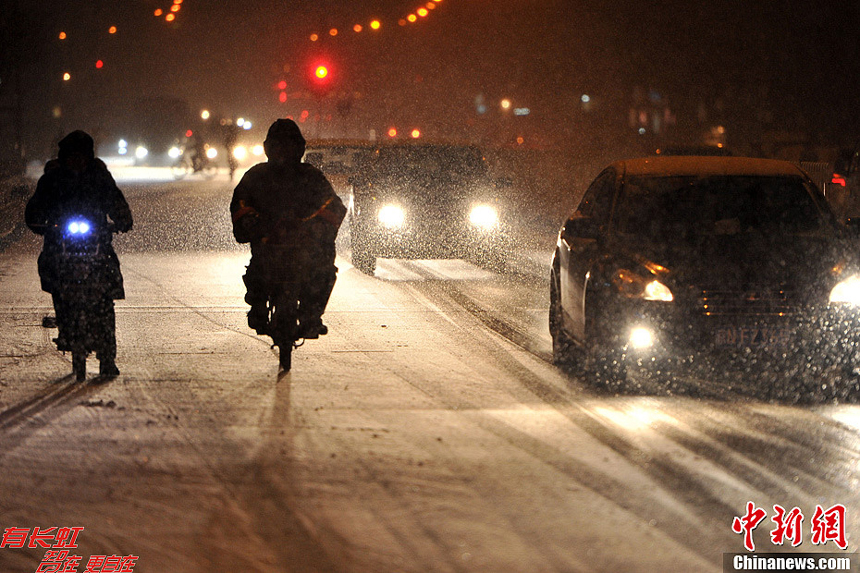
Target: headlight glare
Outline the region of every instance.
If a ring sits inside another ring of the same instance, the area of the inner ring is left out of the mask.
[[[77,235],[82,235],[87,234],[90,230],[90,224],[86,221],[82,220],[80,221],[71,221],[67,226],[67,230],[70,234]]]
[[[398,205],[388,204],[381,207],[378,213],[378,219],[381,224],[386,227],[392,229],[400,228],[403,224],[405,220],[405,214],[402,208]]]
[[[644,300],[653,301],[670,302],[674,300],[672,292],[666,285],[652,277],[645,277],[633,272],[623,269],[619,269],[612,278],[612,283],[616,286],[621,294],[628,298],[636,298]]]
[[[860,275],[853,275],[839,283],[832,289],[829,299],[831,303],[842,303],[860,306]]]
[[[495,226],[498,221],[498,213],[494,206],[489,205],[479,204],[472,207],[469,218],[472,225],[483,228],[489,228]]]
[[[662,283],[656,280],[654,280],[646,284],[643,298],[646,300],[656,301],[671,302],[674,298],[672,293],[669,288]]]
[[[654,344],[654,334],[649,328],[639,326],[632,329],[630,334],[629,343],[634,349],[644,349],[652,347]]]

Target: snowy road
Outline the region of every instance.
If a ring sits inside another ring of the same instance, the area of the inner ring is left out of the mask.
[[[117,240],[128,296],[117,307],[120,378],[105,384],[72,384],[70,358],[55,351],[40,319],[50,312],[48,295],[40,292],[34,264],[39,242],[28,236],[0,256],[0,528],[82,527],[75,555],[138,555],[134,572],[275,571],[721,571],[723,552],[743,552],[743,537],[731,531],[732,518],[743,516],[749,500],[769,515],[753,535],[759,551],[790,551],[770,541],[774,504],[805,514],[803,543],[795,550],[841,552],[833,542],[812,546],[810,525],[815,508],[844,504],[849,553],[860,534],[858,482],[860,408],[849,405],[793,406],[729,396],[700,399],[656,393],[607,397],[549,363],[546,279],[531,272],[543,255],[527,248],[517,254],[523,272],[502,277],[461,261],[382,261],[375,277],[363,276],[341,257],[339,278],[325,319],[331,334],[296,350],[292,373],[278,380],[276,354],[246,326],[241,277],[249,255],[231,242],[226,211],[230,188],[218,181],[131,187],[125,190],[137,219],[134,232]],[[0,547],[0,572],[34,572],[46,549]]]

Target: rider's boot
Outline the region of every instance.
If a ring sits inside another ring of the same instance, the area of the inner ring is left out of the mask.
[[[114,378],[120,375],[120,372],[113,358],[103,358],[100,360],[99,371],[99,376],[102,378]]]
[[[321,318],[317,316],[305,320],[301,320],[298,333],[300,338],[309,339],[316,339],[328,333],[328,328],[322,322]]]

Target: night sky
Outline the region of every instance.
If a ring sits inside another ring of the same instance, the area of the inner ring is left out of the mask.
[[[324,136],[366,136],[370,129],[417,126],[433,137],[480,138],[505,144],[507,136],[522,132],[539,145],[580,147],[630,129],[629,111],[638,105],[672,112],[673,129],[656,135],[696,133],[708,124],[723,123],[736,140],[754,141],[766,130],[799,133],[813,143],[842,144],[860,134],[857,111],[860,8],[853,2],[831,2],[821,5],[773,2],[624,2],[443,0],[417,23],[399,27],[398,20],[425,4],[398,0],[356,1],[184,0],[173,24],[153,16],[156,8],[169,9],[171,0],[18,2],[17,10],[4,13],[3,30],[28,30],[6,39],[0,98],[8,105],[15,68],[21,75],[20,87],[31,138],[53,137],[56,132],[81,127],[109,132],[143,98],[173,98],[185,102],[190,110],[209,109],[224,117],[248,116],[264,127],[277,116],[297,116],[304,110],[332,117],[323,127]],[[310,60],[323,55],[333,66],[332,91],[321,101],[308,96],[306,73]],[[511,119],[497,107],[502,97],[531,112],[527,118]],[[277,82],[287,81],[288,102],[280,103]],[[384,24],[376,33],[366,29],[372,17]],[[60,76],[70,69],[74,79],[64,83]],[[360,34],[351,30],[356,22],[366,26]],[[583,93],[591,99],[590,107],[582,106]],[[110,25],[118,26],[116,35],[106,33]],[[56,37],[61,30],[69,35],[63,42]],[[327,33],[334,26],[340,31],[335,38]],[[309,40],[313,32],[321,34],[317,43]]]

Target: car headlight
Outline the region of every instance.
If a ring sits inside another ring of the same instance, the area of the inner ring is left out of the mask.
[[[641,350],[653,347],[655,342],[655,336],[653,331],[649,328],[642,326],[638,326],[631,329],[628,343],[632,348]]]
[[[470,212],[469,219],[472,225],[482,228],[489,228],[495,226],[498,221],[498,213],[495,207],[490,205],[480,204],[473,206]]]
[[[247,156],[248,152],[246,147],[242,146],[236,146],[233,150],[233,155],[235,159],[240,160],[244,160]]]
[[[830,303],[845,303],[860,306],[860,275],[853,275],[848,278],[838,283],[831,291],[829,298]]]
[[[138,146],[135,150],[135,156],[139,159],[143,159],[148,155],[148,151],[146,147],[142,146]]]
[[[400,228],[403,224],[405,220],[405,211],[398,205],[389,204],[381,207],[378,213],[378,221],[384,226],[393,229]]]
[[[181,149],[178,147],[174,146],[169,149],[168,154],[169,157],[175,159],[179,158],[183,153]]]
[[[661,282],[651,277],[644,277],[638,274],[623,269],[616,272],[612,279],[612,283],[618,288],[622,295],[628,298],[636,298],[651,301],[655,301],[670,302],[674,300],[673,294],[669,288]]]

